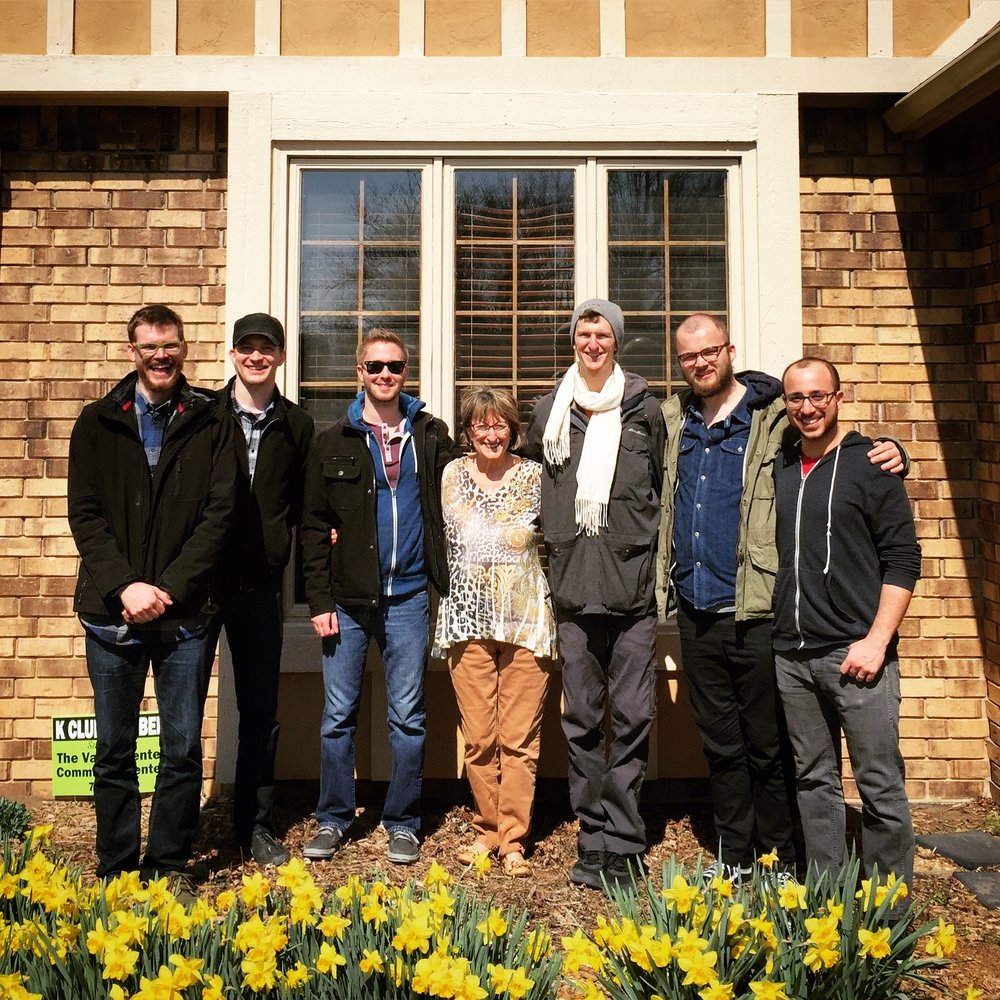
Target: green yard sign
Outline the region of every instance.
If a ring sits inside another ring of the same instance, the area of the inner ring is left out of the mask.
[[[52,796],[89,797],[93,795],[93,766],[96,750],[96,720],[94,716],[74,716],[70,717],[53,717],[52,722]],[[137,742],[136,760],[140,792],[153,792],[159,764],[159,717],[157,713],[141,713],[139,720],[139,736]]]

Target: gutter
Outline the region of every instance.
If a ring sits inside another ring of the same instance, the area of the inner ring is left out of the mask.
[[[894,132],[912,138],[924,137],[970,108],[1000,91],[1000,24],[997,24],[972,46],[899,100],[883,117],[888,127]]]

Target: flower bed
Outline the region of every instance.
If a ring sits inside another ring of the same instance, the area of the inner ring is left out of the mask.
[[[0,997],[22,1000],[108,997],[112,1000],[221,1000],[228,997],[379,998],[447,997],[462,1000],[542,1000],[556,995],[623,1000],[849,1000],[902,997],[905,983],[930,983],[925,973],[942,965],[955,946],[954,929],[943,920],[917,926],[906,902],[906,886],[890,877],[883,883],[860,879],[856,862],[840,876],[785,883],[771,872],[769,855],[741,887],[666,863],[660,884],[643,877],[633,893],[615,893],[609,918],[600,914],[589,935],[579,928],[556,952],[544,927],[529,927],[524,911],[501,910],[473,891],[455,887],[449,875],[435,862],[422,881],[397,886],[354,878],[323,890],[297,858],[280,868],[273,885],[259,872],[243,878],[242,888],[184,906],[164,881],[141,883],[135,873],[90,885],[44,850],[47,831],[37,828],[21,842],[4,841],[0,879]],[[983,994],[969,986],[965,998],[978,1000]]]

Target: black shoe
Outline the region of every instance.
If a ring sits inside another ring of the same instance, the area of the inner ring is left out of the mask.
[[[290,854],[286,846],[277,840],[266,828],[259,827],[254,830],[249,843],[250,853],[253,859],[258,865],[265,866],[271,865],[278,866],[285,864],[290,859]]]
[[[625,892],[635,892],[645,873],[641,854],[619,854],[612,852],[606,852],[603,872],[608,891],[612,891],[616,888]]]
[[[395,864],[412,864],[418,862],[420,853],[419,840],[414,832],[406,828],[400,828],[389,832],[387,860]]]
[[[600,851],[578,851],[578,860],[570,871],[569,878],[571,883],[599,890],[603,888],[601,877],[605,859],[604,852]]]
[[[329,860],[342,844],[344,839],[344,832],[334,827],[321,827],[317,835],[304,846],[302,854],[305,858],[311,860]]]

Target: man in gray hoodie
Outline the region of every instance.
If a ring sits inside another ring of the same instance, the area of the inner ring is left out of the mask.
[[[906,793],[904,763],[899,748],[900,681],[896,647],[899,628],[919,576],[921,555],[907,494],[901,481],[869,463],[870,440],[839,425],[838,413],[843,394],[837,369],[824,359],[806,357],[788,366],[782,380],[789,421],[800,438],[785,445],[774,466],[778,565],[774,593],[774,644],[778,684],[795,758],[798,799],[809,865],[837,873],[846,861],[840,734],[844,735],[862,805],[862,851],[867,874],[876,866],[882,879],[893,871],[909,884],[913,873],[914,837]]]
[[[655,567],[665,431],[659,405],[640,376],[623,372],[614,358],[625,332],[622,309],[605,299],[591,299],[577,306],[570,324],[575,360],[553,391],[536,403],[528,430],[527,454],[543,461],[541,525],[549,556],[549,579],[557,616],[559,649],[563,663],[563,729],[568,742],[570,799],[579,821],[578,859],[569,876],[574,883],[594,888],[615,884],[628,887],[646,846],[645,829],[637,803],[648,759],[649,735],[655,712]],[[610,710],[611,738],[605,739],[604,718]]]

